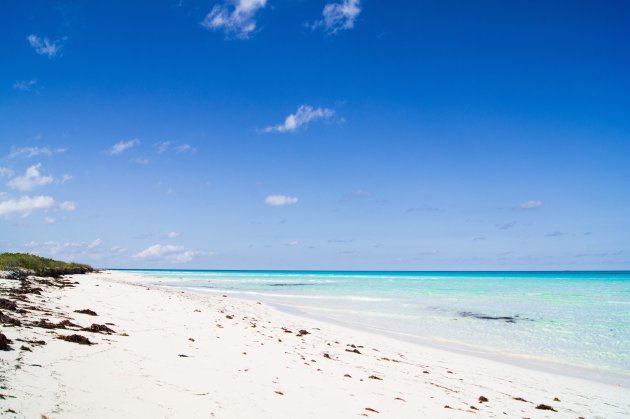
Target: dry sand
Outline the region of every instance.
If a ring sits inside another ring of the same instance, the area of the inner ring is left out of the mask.
[[[121,272],[105,271],[100,273],[67,277],[76,286],[61,288],[41,283],[41,295],[26,293],[27,301],[17,301],[17,309],[26,308],[25,314],[1,307],[2,314],[21,320],[22,326],[2,325],[2,333],[12,340],[12,350],[0,352],[1,412],[8,417],[89,418],[113,417],[232,418],[329,418],[365,416],[379,418],[469,418],[484,417],[553,418],[630,418],[630,391],[623,387],[554,374],[413,344],[280,312],[265,304],[219,295],[200,295],[146,284],[147,278]],[[107,324],[115,333],[98,333],[73,327],[51,329],[25,326],[44,317],[54,324],[66,319],[81,327]],[[87,337],[94,345],[83,345],[56,338],[76,334]],[[86,307],[97,312],[97,317],[73,312]],[[2,280],[2,287],[15,286],[16,281]],[[542,404],[552,407],[556,411],[536,409]],[[23,342],[44,340],[44,345]]]

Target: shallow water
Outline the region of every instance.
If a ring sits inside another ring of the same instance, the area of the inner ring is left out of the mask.
[[[189,288],[204,292],[227,293],[292,308],[313,316],[414,338],[421,341],[456,345],[469,349],[549,361],[630,376],[630,272],[324,272],[302,271],[212,271],[135,270],[131,272],[160,278],[161,285]]]

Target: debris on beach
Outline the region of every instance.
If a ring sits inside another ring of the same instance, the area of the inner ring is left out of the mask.
[[[480,396],[478,399],[479,403],[482,403],[490,401],[484,396]]]
[[[7,325],[20,326],[21,324],[20,320],[7,315],[0,311],[0,323]]]
[[[17,310],[17,306],[15,302],[4,298],[0,298],[0,309],[4,309],[12,311],[16,311]]]
[[[296,335],[300,337],[306,335],[310,334],[311,333],[306,330],[302,329],[301,329]]]
[[[31,345],[38,346],[46,345],[46,342],[42,340],[36,340],[20,339],[16,339],[16,340],[21,342],[30,343]]]
[[[71,335],[65,336],[59,336],[58,338],[65,341],[85,345],[92,345],[96,343],[91,342],[88,338],[81,335],[75,334]]]
[[[89,332],[100,333],[108,334],[117,333],[106,325],[92,324],[90,327],[81,329],[83,331],[87,331]]]
[[[76,324],[75,324],[68,320],[64,320],[58,323],[53,323],[46,319],[40,319],[39,321],[31,323],[30,326],[39,328],[50,329],[66,329],[67,327],[74,328],[78,328],[82,327]]]
[[[97,316],[97,313],[94,311],[90,309],[83,309],[81,310],[75,310],[74,312],[88,315],[93,316]]]
[[[540,404],[536,406],[536,409],[541,410],[549,410],[554,412],[558,412],[554,408],[548,405],[544,404]]]
[[[11,346],[9,345],[13,342],[2,333],[0,333],[0,350],[6,351],[11,350]]]

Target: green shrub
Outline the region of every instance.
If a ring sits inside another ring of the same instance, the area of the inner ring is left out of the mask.
[[[18,253],[2,253],[0,256],[0,271],[9,271],[13,272],[20,271],[27,271],[37,276],[58,277],[62,275],[73,274],[81,274],[94,271],[92,267],[86,264],[72,263],[65,262],[30,254]]]

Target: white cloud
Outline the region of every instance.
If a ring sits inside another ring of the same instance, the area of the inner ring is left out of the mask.
[[[288,132],[294,132],[299,128],[308,124],[311,122],[322,119],[326,120],[331,118],[335,115],[335,111],[331,109],[318,107],[317,109],[309,105],[301,105],[294,114],[291,114],[286,117],[284,123],[277,125],[264,128],[262,132],[266,133],[277,132],[283,133]]]
[[[56,148],[52,149],[48,147],[23,147],[21,148],[13,147],[11,153],[6,158],[15,158],[19,157],[28,158],[34,157],[40,155],[52,156],[52,155],[65,152],[68,149],[64,148]]]
[[[14,85],[13,86],[14,90],[25,91],[29,91],[37,84],[37,80],[33,79],[29,80],[15,81]]]
[[[22,176],[17,176],[10,180],[7,184],[10,188],[17,190],[24,191],[29,191],[34,188],[39,186],[43,186],[47,184],[52,183],[54,180],[53,176],[44,176],[40,175],[39,169],[42,164],[36,164],[38,165],[33,165],[27,168],[25,174]]]
[[[50,58],[54,57],[58,54],[61,49],[61,45],[59,41],[51,41],[45,37],[42,38],[33,34],[32,34],[27,37],[27,39],[30,45],[35,49],[36,53],[42,55],[46,55]]]
[[[288,246],[297,246],[301,243],[297,240],[293,240],[288,242],[285,244]]]
[[[62,176],[62,180],[61,178],[58,183],[61,184],[63,184],[69,181],[73,178],[71,175],[65,174]]]
[[[334,34],[341,30],[353,29],[355,21],[361,11],[360,0],[343,0],[340,2],[326,4],[322,12],[323,19],[316,22],[312,25],[312,29],[322,28],[328,32]]]
[[[102,240],[100,239],[95,239],[95,240],[91,242],[91,243],[87,245],[87,249],[92,249],[97,247],[101,245],[102,244]]]
[[[23,245],[26,250],[31,253],[35,253],[46,256],[62,258],[68,260],[87,259],[85,258],[98,259],[107,256],[112,256],[120,253],[122,248],[115,246],[110,249],[102,249],[102,242],[99,238],[91,242],[82,241],[72,242],[66,242],[48,241],[39,243],[35,241],[32,241]]]
[[[117,155],[122,153],[131,148],[140,144],[140,141],[137,139],[130,139],[132,140],[125,141],[121,141],[115,144],[111,147],[110,154],[113,155]]]
[[[291,205],[295,204],[299,201],[299,197],[293,197],[282,195],[270,195],[265,198],[264,202],[268,205],[273,206],[278,206]]]
[[[178,154],[185,153],[195,154],[197,151],[197,149],[189,144],[184,144],[176,145],[171,141],[163,141],[155,144],[157,154],[162,154],[168,151],[173,151]]]
[[[523,209],[531,209],[541,207],[543,204],[543,202],[539,200],[531,200],[520,204],[518,207],[518,208]]]
[[[46,216],[44,220],[46,224],[52,224],[56,222],[57,220],[54,218]]]
[[[59,204],[59,208],[66,211],[74,211],[76,208],[76,203],[75,203],[71,201],[65,201]]]
[[[175,263],[183,263],[190,262],[196,256],[200,254],[200,252],[185,249],[183,246],[175,245],[165,245],[155,244],[137,253],[133,257],[137,259],[151,261],[165,261]]]
[[[180,234],[179,232],[171,231],[165,235],[165,238],[171,239],[176,238],[180,236]]]
[[[162,154],[163,153],[169,148],[172,143],[171,141],[164,141],[156,143],[157,151],[158,154]]]
[[[13,175],[13,171],[11,169],[4,167],[0,167],[0,177],[9,177]]]
[[[228,0],[223,4],[214,6],[201,23],[204,28],[215,30],[221,30],[225,33],[226,37],[233,37],[243,39],[249,38],[251,33],[256,29],[256,23],[255,16],[258,11],[266,6],[267,0]]]
[[[0,202],[0,216],[6,216],[15,214],[19,214],[26,218],[32,211],[51,208],[54,204],[54,198],[47,196],[36,196],[34,197],[24,196],[18,199],[13,198]]]
[[[188,144],[182,144],[182,145],[175,147],[176,152],[179,153],[189,153],[194,154],[197,152],[196,148],[193,147]]]

